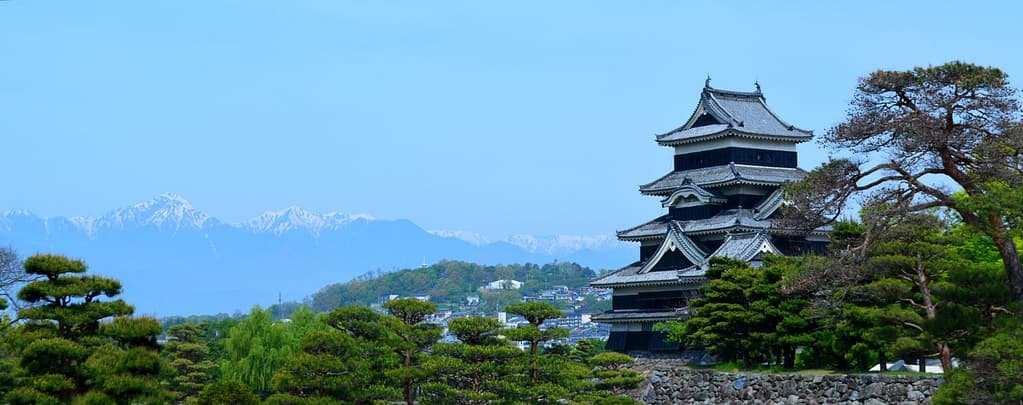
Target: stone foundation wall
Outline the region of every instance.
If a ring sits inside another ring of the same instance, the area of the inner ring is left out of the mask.
[[[644,371],[648,379],[636,392],[637,399],[652,404],[843,404],[878,405],[883,404],[929,404],[942,379],[936,376],[846,375],[818,375],[734,373],[661,366]]]

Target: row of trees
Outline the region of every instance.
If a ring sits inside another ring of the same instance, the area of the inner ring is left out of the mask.
[[[122,286],[114,279],[87,275],[84,262],[54,255],[37,255],[24,260],[24,274],[38,278],[22,287],[15,298],[24,305],[1,332],[0,393],[3,403],[18,404],[76,403],[301,404],[402,402],[448,404],[561,402],[566,403],[633,403],[630,399],[615,395],[641,381],[636,373],[621,367],[633,359],[617,353],[604,353],[592,342],[543,349],[544,343],[568,335],[565,329],[543,327],[544,322],[563,314],[547,303],[518,303],[504,309],[527,319],[530,325],[507,329],[493,318],[473,317],[451,320],[447,327],[458,340],[441,342],[443,326],[425,321],[438,310],[433,303],[411,299],[387,301],[384,314],[362,306],[346,306],[318,315],[308,308],[297,309],[290,319],[274,321],[269,311],[258,308],[239,321],[175,324],[166,331],[167,343],[159,344],[157,339],[164,331],[154,318],[132,316],[133,307],[117,298]],[[514,346],[514,341],[527,343],[527,351]]]

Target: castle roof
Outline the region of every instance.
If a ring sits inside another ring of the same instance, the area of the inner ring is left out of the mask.
[[[669,215],[665,215],[638,226],[617,232],[618,238],[622,240],[635,241],[650,239],[659,239],[667,235],[669,228],[674,226],[689,235],[698,235],[722,233],[733,231],[748,231],[766,229],[771,227],[771,219],[756,219],[754,210],[738,208],[723,211],[712,217],[704,219],[688,220],[674,220]]]
[[[639,187],[641,193],[649,195],[667,196],[688,182],[692,183],[704,189],[740,184],[775,186],[797,181],[806,176],[807,172],[798,168],[774,167],[737,164],[731,164],[671,172],[652,182]]]
[[[723,243],[715,252],[711,254],[711,257],[725,257],[748,262],[752,260],[762,253],[777,254],[783,254],[774,245],[771,241],[769,235],[765,232],[759,231],[757,232],[733,233],[727,235]]]
[[[764,230],[729,233],[720,247],[709,255],[700,250],[681,229],[671,228],[659,252],[643,262],[637,262],[619,270],[592,280],[589,285],[596,287],[674,285],[686,285],[696,288],[704,282],[709,260],[714,257],[725,257],[749,262],[764,253],[773,254],[783,254],[772,242],[769,235]],[[663,252],[666,248],[681,249],[693,265],[678,269],[653,271],[659,261],[663,256]]]
[[[797,128],[781,120],[767,105],[758,84],[755,92],[741,92],[715,89],[709,86],[709,81],[702,91],[700,102],[689,120],[681,127],[656,137],[658,143],[665,146],[672,146],[691,143],[728,136],[733,136],[774,141],[797,143],[809,141],[813,132]]]
[[[591,280],[590,285],[594,287],[610,287],[626,285],[633,286],[682,285],[688,285],[694,289],[702,286],[704,273],[697,265],[687,269],[667,271],[655,271],[641,272],[648,262],[636,262],[623,268]],[[684,273],[687,277],[679,277]]]

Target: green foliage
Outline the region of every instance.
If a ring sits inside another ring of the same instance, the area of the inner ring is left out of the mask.
[[[83,273],[87,271],[87,266],[80,260],[74,260],[58,255],[35,255],[25,260],[23,264],[26,273],[44,276],[52,280],[67,274]]]
[[[605,369],[616,370],[620,369],[635,362],[635,361],[632,357],[622,353],[614,352],[606,352],[595,355],[588,359],[588,363],[593,367]]]
[[[431,302],[412,298],[401,298],[389,301],[383,304],[383,308],[387,310],[391,315],[396,317],[407,325],[414,325],[420,323],[428,316],[434,314],[437,310],[437,306]]]
[[[564,314],[558,309],[549,303],[543,302],[527,302],[510,305],[505,308],[506,312],[524,317],[531,325],[538,327],[547,320],[565,317]]]
[[[196,405],[255,405],[260,403],[259,398],[250,387],[239,381],[233,380],[222,380],[214,383],[204,388],[197,397]]]
[[[934,404],[959,404],[963,403],[990,404],[1017,404],[1023,401],[1023,326],[1018,325],[1018,319],[1013,319],[1010,325],[1003,327],[994,335],[978,343],[968,356],[965,362],[966,367],[954,371],[948,374],[946,383],[942,385],[934,399]]]
[[[122,289],[117,280],[79,274],[86,270],[84,262],[54,255],[38,255],[25,260],[26,272],[45,276],[45,278],[28,284],[19,292],[20,299],[38,306],[21,309],[19,316],[29,321],[10,334],[8,343],[20,359],[21,376],[17,384],[21,388],[7,393],[5,400],[12,403],[47,401],[51,398],[67,403],[159,403],[168,399],[159,380],[166,368],[159,357],[156,337],[162,330],[156,319],[129,317],[133,309],[121,300],[101,301],[99,297],[115,297]],[[100,322],[112,317],[108,322]]]
[[[1023,173],[1018,168],[1023,152],[1023,124],[1020,120],[1023,110],[1015,89],[1009,86],[1007,75],[1001,70],[958,61],[903,71],[878,70],[860,80],[846,120],[832,128],[820,139],[822,144],[864,157],[865,168],[851,159],[835,159],[808,177],[811,181],[801,181],[804,192],[794,198],[807,211],[817,211],[813,205],[839,211],[852,197],[863,196],[875,216],[891,219],[914,213],[924,213],[939,208],[953,212],[963,224],[990,237],[999,253],[1014,300],[1023,300],[1023,267],[1017,246],[1012,236],[1019,224],[1023,205]]]
[[[501,324],[496,318],[478,317],[467,317],[451,319],[448,323],[449,332],[462,342],[471,345],[481,345],[492,341],[496,339],[495,335]]]
[[[194,399],[198,394],[213,378],[212,370],[217,366],[209,357],[210,349],[205,339],[206,333],[203,326],[195,324],[187,323],[173,326],[167,331],[168,341],[164,346],[163,355],[168,365],[174,372],[168,379],[167,383],[170,390],[178,401],[187,402]]]
[[[62,401],[57,397],[43,392],[34,388],[25,386],[21,386],[13,389],[4,396],[4,401],[13,405],[58,405]]]
[[[122,285],[116,280],[94,276],[81,276],[71,275],[85,272],[86,268],[83,262],[56,255],[36,255],[25,260],[26,273],[44,275],[45,279],[32,282],[24,286],[18,293],[19,299],[35,306],[24,308],[17,313],[20,319],[55,322],[59,332],[63,337],[71,339],[94,334],[101,319],[133,313],[133,308],[121,300],[109,301],[99,301],[100,296],[113,297],[120,293]]]
[[[383,374],[371,356],[373,352],[367,347],[369,342],[364,342],[335,330],[316,330],[303,337],[301,352],[289,357],[274,377],[274,386],[276,391],[304,401],[314,400],[331,401],[362,402],[378,399],[392,399],[397,397],[395,390],[389,390],[386,384],[394,382]],[[279,397],[278,401],[284,401],[283,397]]]
[[[257,306],[252,309],[248,316],[229,331],[224,343],[225,355],[218,366],[224,379],[241,381],[247,386],[260,392],[269,392],[274,373],[288,357],[297,351],[299,341],[296,336],[288,332],[288,323],[272,321],[269,311],[261,309]]]
[[[764,361],[774,361],[779,355],[784,361],[786,368],[794,367],[796,346],[812,343],[811,332],[815,327],[805,315],[807,303],[804,299],[783,296],[780,290],[787,275],[799,270],[800,258],[768,257],[765,261],[764,267],[757,269],[749,267],[745,262],[724,258],[713,258],[707,272],[708,284],[703,290],[704,296],[689,303],[693,314],[684,322],[666,322],[657,325],[657,330],[666,332],[669,340],[705,347],[710,352],[727,361],[740,360],[748,367]]]

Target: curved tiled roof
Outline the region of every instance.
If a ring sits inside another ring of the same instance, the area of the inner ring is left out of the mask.
[[[667,285],[677,285],[686,284],[686,282],[678,278],[678,271],[672,271],[640,272],[646,263],[644,262],[636,262],[630,265],[611,273],[601,276],[590,281],[590,285],[594,287],[610,287],[623,285],[638,286]]]
[[[808,173],[800,168],[771,167],[737,164],[730,164],[680,171],[673,171],[652,182],[639,187],[641,194],[666,196],[680,188],[688,178],[698,186],[705,189],[736,184],[779,185],[800,180]]]
[[[779,188],[773,192],[758,203],[753,209],[754,213],[753,215],[754,219],[761,220],[766,219],[772,215],[780,207],[784,201],[784,189]]]
[[[759,90],[754,92],[741,92],[713,89],[709,85],[704,87],[698,107],[686,124],[674,130],[656,137],[658,143],[668,146],[695,142],[725,136],[739,136],[796,143],[809,141],[813,132],[797,128],[783,121],[767,106],[763,95]],[[710,116],[717,122],[699,126],[694,126],[698,119],[705,114]]]
[[[759,231],[757,232],[733,233],[727,235],[723,243],[715,252],[711,254],[711,257],[725,257],[745,261],[749,261],[755,258],[759,253],[764,252],[775,254],[782,254],[771,242],[769,235],[765,232]]]
[[[719,193],[714,191],[710,191],[698,186],[690,178],[684,178],[679,187],[675,190],[667,197],[662,200],[662,207],[667,207],[675,204],[680,199],[693,197],[704,204],[719,204],[727,202],[727,198]]]
[[[739,209],[724,210],[711,218],[681,221],[671,219],[669,215],[662,216],[638,226],[617,232],[618,239],[633,241],[660,238],[667,234],[670,227],[677,227],[679,231],[689,235],[694,235],[730,232],[728,231],[767,229],[771,227],[771,220],[759,220],[754,217],[753,209]]]

